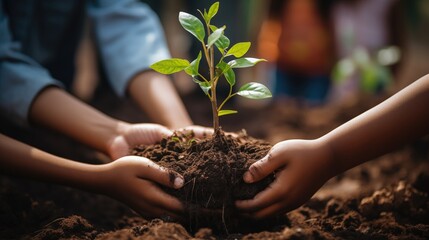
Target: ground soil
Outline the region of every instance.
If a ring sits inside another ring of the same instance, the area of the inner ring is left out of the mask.
[[[0,239],[246,239],[429,239],[429,139],[422,139],[398,150],[348,171],[328,181],[314,196],[311,200],[299,208],[282,216],[282,221],[247,232],[230,230],[229,234],[219,233],[215,228],[188,226],[170,222],[165,219],[144,219],[124,205],[107,197],[65,187],[4,176],[0,176]],[[225,131],[238,131],[244,127],[249,135],[267,141],[272,144],[281,140],[295,138],[313,138],[327,132],[352,117],[374,105],[378,100],[372,101],[361,101],[354,105],[340,108],[317,109],[306,109],[301,106],[279,103],[258,110],[242,108],[237,116],[227,116],[220,121]],[[210,125],[210,112],[206,108],[205,99],[200,107],[193,97],[188,103],[189,109],[195,122],[204,125]],[[64,156],[96,163],[99,156],[77,147],[75,142],[66,143]],[[130,120],[126,108],[120,106],[118,112],[109,113],[124,120]],[[40,147],[47,139],[37,131],[33,137],[35,141],[29,143]],[[256,159],[265,154],[269,145],[264,144],[251,158]],[[215,208],[219,208],[222,202],[203,199]],[[55,143],[63,137],[51,134]],[[115,105],[103,100],[102,105],[111,107]],[[59,153],[59,146],[55,145],[51,152]],[[217,189],[220,199],[224,198],[224,193]],[[26,132],[24,140],[29,140],[31,135]],[[225,183],[216,185],[223,189]],[[228,216],[228,221],[236,216]],[[176,157],[182,159],[180,152]],[[236,175],[240,180],[241,172]],[[217,157],[220,162],[224,157]],[[243,219],[243,226],[248,223]],[[72,153],[77,156],[66,155]],[[223,167],[223,163],[216,166]]]

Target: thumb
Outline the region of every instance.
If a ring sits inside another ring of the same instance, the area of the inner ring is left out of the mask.
[[[142,178],[153,181],[168,187],[178,189],[182,187],[184,183],[183,176],[176,172],[167,168],[160,166],[157,164],[146,158],[140,157],[136,157],[139,158],[140,167],[137,175]]]
[[[249,170],[245,172],[243,178],[246,183],[251,183],[259,181],[275,171],[276,169],[280,168],[283,164],[281,160],[279,159],[280,157],[273,153],[275,151],[270,151],[265,157],[252,164],[249,168]]]

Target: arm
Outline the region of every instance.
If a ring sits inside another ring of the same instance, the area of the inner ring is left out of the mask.
[[[176,129],[186,127],[192,125],[192,122],[183,104],[170,79],[164,75],[151,71],[146,71],[139,74],[131,80],[128,89],[128,91],[132,97],[138,104],[150,117],[154,121],[172,129]]]
[[[391,151],[409,142],[429,134],[429,75],[426,75],[385,101],[334,130],[322,137],[320,141],[325,142],[331,149],[333,156],[333,160],[338,173],[346,170]]]
[[[280,142],[273,147],[267,156],[250,166],[249,171],[245,173],[244,180],[249,183],[258,181],[278,169],[276,180],[272,183],[271,187],[259,193],[251,200],[237,201],[236,205],[244,212],[255,218],[263,218],[278,213],[286,212],[298,207],[306,201],[330,178],[357,165],[382,155],[406,143],[428,134],[429,130],[429,75],[426,75],[382,103],[355,118],[316,140],[291,140]]]
[[[140,213],[149,216],[161,216],[166,214],[177,218],[182,209],[181,203],[176,199],[161,191],[152,181],[156,181],[163,185],[174,188],[180,188],[183,184],[183,179],[180,175],[176,174],[173,182],[170,179],[170,171],[159,166],[147,159],[135,156],[124,157],[112,163],[101,165],[93,165],[76,162],[55,156],[19,142],[0,134],[0,167],[2,173],[50,182],[52,183],[61,184],[108,195],[122,201]]]
[[[92,4],[89,11],[93,21],[96,35],[103,62],[110,82],[116,92],[120,96],[130,95],[137,103],[154,121],[175,129],[193,124],[171,81],[166,77],[151,70],[149,66],[153,63],[170,57],[163,33],[163,29],[156,14],[145,4],[134,0],[112,1],[101,1],[96,4]]]
[[[70,136],[77,140],[103,152],[115,159],[127,154],[129,148],[137,144],[150,144],[159,141],[163,135],[168,135],[172,132],[159,125],[140,124],[132,125],[111,118],[83,103],[58,88],[60,84],[39,64],[28,56],[22,53],[21,44],[14,40],[10,31],[7,16],[3,8],[3,4],[0,4],[0,107],[2,115],[14,118],[23,122],[27,120],[37,124],[51,128]]]
[[[50,128],[63,133],[79,141],[103,152],[107,154],[114,159],[127,155],[130,147],[140,144],[153,144],[160,141],[164,137],[172,134],[172,132],[163,126],[155,124],[129,124],[112,118],[106,115],[78,100],[62,90],[54,87],[50,87],[42,91],[34,101],[30,110],[29,119],[35,124]]]

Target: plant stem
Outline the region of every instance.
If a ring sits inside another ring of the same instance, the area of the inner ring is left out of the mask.
[[[237,93],[232,94],[232,86],[230,86],[230,90],[228,95],[221,104],[218,108],[218,111],[220,111],[226,102],[231,98],[237,94]]]
[[[212,45],[209,50],[203,42],[202,45],[203,49],[210,72],[210,81],[211,85],[210,92],[211,90],[211,95],[210,99],[212,108],[213,126],[215,136],[219,131],[219,121],[217,105],[217,97],[216,93],[217,79],[215,79],[214,74],[214,49]],[[211,32],[209,27],[210,23],[211,22],[206,22],[206,31],[209,36]]]
[[[215,134],[217,134],[219,129],[219,120],[217,108],[217,98],[216,91],[217,81],[218,80],[214,79],[214,49],[212,46],[210,49],[210,62],[209,66],[210,70],[210,80],[212,84],[211,89],[211,98],[212,108],[213,122],[213,126]]]

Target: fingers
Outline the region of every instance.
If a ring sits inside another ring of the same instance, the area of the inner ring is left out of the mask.
[[[253,212],[262,209],[279,201],[280,201],[288,190],[288,186],[282,186],[279,180],[284,173],[284,171],[279,174],[277,179],[267,188],[261,192],[256,195],[253,199],[246,200],[236,201],[236,207],[246,212]]]
[[[284,165],[284,164],[279,157],[277,157],[276,151],[271,150],[265,157],[258,161],[252,164],[243,176],[244,181],[247,183],[251,183],[259,181],[275,171],[276,170]]]
[[[129,146],[133,146],[141,144],[153,144],[157,143],[161,141],[163,137],[169,136],[173,134],[173,132],[167,128],[163,126],[156,124],[135,124],[128,129],[124,135]]]
[[[151,203],[152,206],[155,206],[161,209],[167,210],[176,214],[179,213],[183,212],[183,206],[181,202],[177,199],[161,190],[159,187],[150,182],[145,180],[141,180],[142,187],[140,189],[139,187],[141,197],[137,199],[140,199],[138,200],[146,199],[146,201]]]
[[[152,161],[146,158],[135,156],[130,156],[124,157],[137,162],[140,167],[138,170],[137,175],[139,177],[156,182],[168,187],[177,189],[182,187],[184,183],[183,175],[182,176],[176,172],[167,169],[158,165]]]
[[[158,189],[156,191],[148,194],[144,192],[142,192],[132,199],[127,202],[129,206],[140,214],[151,218],[156,217],[162,217],[167,216],[171,217],[175,219],[180,219],[179,212],[183,211],[179,201],[166,194],[169,198],[173,199],[167,205],[162,201],[158,201],[160,198],[153,197],[152,199],[147,199],[148,195],[156,196],[158,192],[163,192]],[[162,202],[164,204],[158,204]],[[174,202],[175,199],[177,203]]]
[[[262,219],[267,218],[274,215],[281,214],[285,212],[284,208],[284,204],[281,202],[277,202],[273,204],[268,206],[268,207],[262,209],[254,212],[250,214],[246,214],[247,217],[255,219]]]

